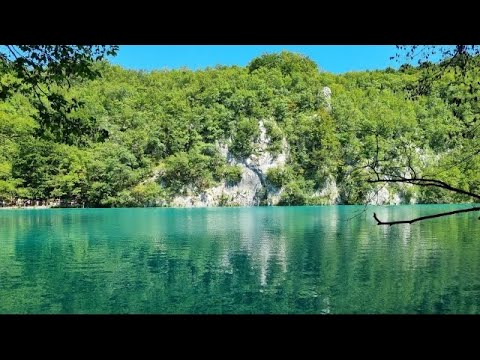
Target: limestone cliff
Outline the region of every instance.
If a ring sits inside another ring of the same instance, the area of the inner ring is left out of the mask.
[[[280,153],[276,156],[269,151],[271,140],[267,133],[264,121],[260,120],[258,123],[260,134],[254,144],[254,152],[246,158],[238,158],[230,151],[228,143],[217,143],[217,148],[228,164],[239,166],[242,171],[241,179],[237,184],[233,185],[226,182],[199,193],[188,189],[186,195],[178,195],[169,200],[160,202],[156,205],[162,206],[185,207],[245,206],[278,205],[284,188],[276,188],[267,182],[267,171],[272,168],[285,166],[289,155],[289,145],[284,137]],[[409,185],[393,187],[388,184],[366,194],[364,202],[374,205],[387,205],[416,202],[415,198],[407,195]],[[323,188],[316,191],[310,195],[312,199],[316,199],[314,203],[329,205],[342,204],[344,196],[342,188],[332,175],[325,179]],[[326,110],[331,111],[331,89],[325,86],[322,90],[325,101]]]
[[[268,151],[268,147],[271,141],[267,134],[263,121],[259,121],[259,125],[260,135],[254,145],[254,152],[246,159],[237,158],[230,152],[227,144],[218,144],[218,150],[230,165],[236,165],[242,168],[242,174],[240,182],[234,185],[230,185],[226,182],[222,184],[207,190],[199,194],[191,192],[186,195],[174,197],[169,206],[180,207],[199,207],[222,206],[258,206],[263,199],[267,204],[276,205],[280,198],[281,190],[275,189],[267,185],[266,180],[266,176],[268,169],[285,165],[288,153],[288,146],[285,138],[282,142],[282,150],[279,155],[274,155]]]

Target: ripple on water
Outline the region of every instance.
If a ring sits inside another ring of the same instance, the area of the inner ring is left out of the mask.
[[[83,209],[31,211],[1,211],[0,223],[0,313],[342,313],[480,313],[480,249],[478,220],[474,216],[454,217],[445,222],[440,219],[405,226],[391,227],[377,226],[371,217],[373,211],[386,220],[425,215],[439,210],[448,211],[456,206],[370,207],[358,216],[363,207],[322,207],[191,209]]]

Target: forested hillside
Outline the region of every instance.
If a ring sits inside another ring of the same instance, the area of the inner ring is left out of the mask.
[[[0,202],[5,206],[29,200],[68,206],[108,207],[115,206],[208,206],[391,203],[427,203],[467,201],[468,199],[427,187],[415,187],[404,184],[384,186],[364,182],[369,175],[364,168],[374,159],[383,158],[386,168],[403,165],[407,158],[439,178],[468,189],[478,190],[480,179],[478,152],[459,167],[451,164],[465,152],[465,139],[474,139],[476,132],[462,132],[466,123],[473,124],[477,120],[479,91],[451,81],[452,77],[447,72],[433,85],[422,87],[420,81],[425,69],[403,66],[398,70],[359,72],[336,75],[321,71],[314,62],[300,55],[285,52],[254,58],[247,67],[223,67],[194,71],[185,69],[147,72],[127,70],[104,62],[98,66],[103,78],[80,83],[72,83],[65,96],[83,100],[81,106],[67,114],[39,114],[31,102],[42,100],[17,94],[0,104]],[[17,81],[11,74],[1,70],[0,83],[7,84]]]

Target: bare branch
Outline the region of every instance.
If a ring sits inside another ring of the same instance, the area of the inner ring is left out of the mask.
[[[377,225],[390,225],[388,226],[399,224],[411,224],[415,222],[424,220],[434,218],[453,215],[456,214],[476,211],[480,211],[480,207],[475,207],[473,208],[465,209],[448,212],[435,214],[421,217],[409,220],[386,222],[381,221],[377,216],[375,212],[373,215],[374,219],[377,221]]]
[[[369,183],[378,183],[382,182],[397,183],[408,183],[420,186],[433,186],[445,189],[454,192],[472,197],[480,200],[480,195],[464,190],[456,188],[442,181],[433,179],[419,178],[408,178],[398,177],[393,179],[371,179],[366,181]],[[376,175],[378,176],[378,172]]]
[[[341,221],[348,222],[356,218],[361,216],[363,214],[367,212],[367,210],[368,204],[365,204],[362,210],[359,211],[352,216],[346,219]]]

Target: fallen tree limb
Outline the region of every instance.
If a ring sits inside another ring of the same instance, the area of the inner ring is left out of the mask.
[[[381,221],[377,216],[375,212],[373,215],[374,219],[377,221],[377,225],[390,225],[388,226],[399,224],[411,224],[418,221],[434,218],[452,215],[456,214],[476,211],[480,211],[480,207],[473,207],[475,208],[464,209],[448,212],[435,214],[416,218],[409,220],[396,221],[386,222]]]

